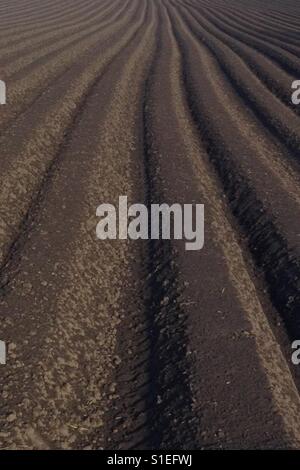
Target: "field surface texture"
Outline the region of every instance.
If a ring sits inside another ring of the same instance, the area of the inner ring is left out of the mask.
[[[0,367],[0,449],[300,449],[300,370],[291,362],[292,342],[300,338],[300,108],[291,103],[292,82],[300,78],[300,3],[294,0],[0,0],[0,77],[7,85],[7,104],[0,106],[0,339],[7,344],[7,364]],[[205,245],[201,251],[186,251],[184,240],[101,240],[96,239],[97,207],[103,202],[117,205],[119,196],[126,195],[129,203],[205,204]]]

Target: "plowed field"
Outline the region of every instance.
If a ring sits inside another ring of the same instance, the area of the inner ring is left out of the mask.
[[[0,107],[0,339],[7,344],[7,365],[0,365],[0,449],[237,449],[300,448],[300,370],[291,363],[291,343],[300,337],[300,109],[291,102],[291,83],[300,78],[300,4],[292,0],[0,0],[0,77],[7,85],[7,104]],[[100,203],[117,203],[120,195],[127,195],[130,203],[200,203],[205,205],[205,242],[203,250],[186,252],[183,240],[97,240],[96,235],[96,209]]]

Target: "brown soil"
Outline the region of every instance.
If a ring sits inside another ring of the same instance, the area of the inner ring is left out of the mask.
[[[0,109],[0,339],[8,343],[7,365],[0,365],[0,449],[259,449],[300,448],[300,371],[291,362],[291,341],[300,338],[300,202],[299,169],[300,127],[299,110],[290,100],[292,81],[300,77],[300,9],[296,1],[216,0],[81,0],[69,1],[0,1],[0,78],[7,83],[8,103]],[[96,240],[96,209],[100,203],[118,203],[119,195],[127,195],[130,203],[201,203],[205,205],[205,245],[201,251],[185,251],[184,240],[102,241]]]

